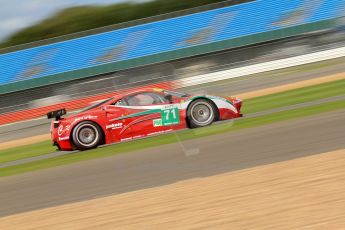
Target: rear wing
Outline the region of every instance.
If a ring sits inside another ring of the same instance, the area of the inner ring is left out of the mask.
[[[55,118],[56,120],[60,120],[61,118],[61,116],[65,115],[67,113],[66,110],[67,109],[62,109],[58,110],[47,113],[47,118],[50,119]]]

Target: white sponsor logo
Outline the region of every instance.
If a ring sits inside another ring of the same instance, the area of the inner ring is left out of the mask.
[[[124,138],[120,140],[122,141],[128,141],[134,139],[131,137],[127,137],[129,138]]]
[[[178,106],[174,104],[168,104],[170,105],[165,105],[161,108],[164,110],[169,109],[178,108]]]
[[[98,117],[99,116],[95,116],[87,115],[88,116],[79,117],[75,118],[75,119],[72,124],[73,124],[82,120],[88,120],[97,119]]]
[[[58,135],[61,136],[63,132],[63,126],[61,126],[63,125],[59,126],[58,131]]]
[[[169,132],[174,130],[172,129],[167,129],[169,130],[164,130],[151,133],[147,134],[147,136],[150,136],[164,133]]]
[[[123,123],[120,122],[118,123],[111,124],[106,126],[106,129],[119,129],[123,127]]]
[[[162,126],[162,119],[154,119],[153,122],[153,126],[156,127]]]
[[[69,136],[65,136],[67,137],[59,137],[59,141],[69,140]]]
[[[58,129],[58,136],[61,136],[65,131],[69,131],[70,127],[70,125],[65,126],[65,127],[62,125],[60,125]]]

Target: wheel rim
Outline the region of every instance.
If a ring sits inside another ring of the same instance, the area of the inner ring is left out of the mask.
[[[91,146],[95,144],[97,142],[98,138],[98,133],[95,127],[94,127],[87,124],[79,127],[77,131],[77,139],[79,143],[85,146]]]
[[[207,103],[197,103],[195,104],[194,104],[191,110],[191,116],[194,121],[198,124],[201,125],[205,125],[210,123],[213,119],[213,110],[211,106]]]

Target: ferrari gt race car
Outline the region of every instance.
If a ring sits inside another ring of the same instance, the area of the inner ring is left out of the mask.
[[[65,109],[54,111],[47,114],[48,119],[55,118],[51,124],[51,136],[53,145],[57,146],[59,150],[85,150],[95,148],[100,145],[126,141],[187,128],[196,128],[210,125],[215,121],[236,118],[241,116],[240,112],[242,101],[236,98],[230,97],[222,97],[207,95],[193,95],[161,89],[143,89],[125,93],[115,94],[113,97],[93,105],[74,115],[66,117],[62,117],[67,114]]]

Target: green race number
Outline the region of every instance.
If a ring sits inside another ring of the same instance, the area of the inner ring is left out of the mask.
[[[179,124],[180,123],[180,119],[178,109],[177,107],[170,107],[172,108],[168,108],[161,110],[162,124],[164,126]]]

